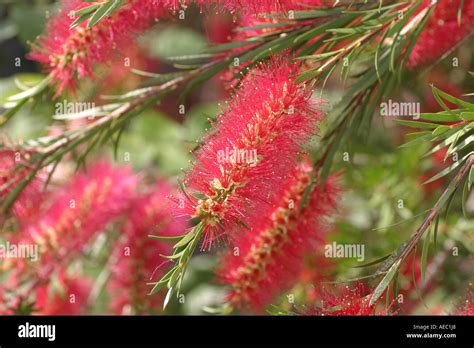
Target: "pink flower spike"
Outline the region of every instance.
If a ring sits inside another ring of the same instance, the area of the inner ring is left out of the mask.
[[[0,150],[0,202],[4,202],[11,193],[13,189],[17,187],[28,179],[32,173],[28,165],[27,160],[32,154],[19,150],[5,148]],[[35,210],[42,199],[42,183],[41,176],[37,176],[22,190],[12,207],[13,215],[17,217],[20,223],[23,224],[35,214]],[[0,217],[0,223],[4,217]]]
[[[55,287],[52,282],[36,287],[36,302],[35,307],[39,309],[35,314],[42,315],[82,315],[87,307],[87,302],[90,291],[92,287],[91,281],[87,278],[69,275],[67,273],[65,269],[60,269],[57,278]]]
[[[377,303],[370,305],[370,300],[372,293],[367,293],[366,288],[363,283],[358,283],[352,289],[348,286],[344,287],[341,294],[339,295],[332,294],[326,291],[322,292],[321,308],[313,307],[307,307],[303,310],[297,311],[303,315],[330,316],[359,316],[382,315],[390,315],[390,308],[379,310],[376,309]]]
[[[471,33],[474,28],[474,1],[464,1],[462,10],[461,23],[458,22],[458,16],[461,0],[440,0],[435,6],[426,25],[421,32],[410,54],[408,68],[412,69],[432,63],[441,58]],[[425,0],[421,9],[430,5],[431,0]]]
[[[231,236],[234,232],[247,226],[257,225],[261,219],[269,216],[279,196],[271,193],[283,189],[282,185],[287,179],[288,174],[297,164],[302,146],[317,130],[317,123],[321,118],[321,112],[314,108],[316,104],[310,100],[312,90],[295,82],[298,72],[298,64],[289,62],[289,57],[274,58],[268,65],[260,65],[249,72],[223,114],[219,116],[212,132],[204,140],[204,144],[195,154],[196,162],[184,182],[187,191],[187,199],[182,199],[180,207],[185,215],[199,219],[205,227],[202,249],[210,249],[213,243],[221,237]]]
[[[134,0],[128,1],[118,10],[110,16],[102,20],[88,30],[86,21],[71,29],[69,28],[76,18],[71,14],[76,10],[89,6],[90,3],[77,0],[69,0],[64,2],[60,12],[49,22],[45,35],[38,39],[31,54],[30,58],[43,64],[46,71],[51,74],[54,82],[57,86],[56,94],[60,94],[67,88],[74,90],[77,80],[87,76],[92,78],[94,65],[108,62],[113,54],[121,51],[132,43],[136,36],[149,28],[157,19],[165,17],[168,13],[167,1],[155,0]]]
[[[122,215],[130,206],[130,199],[133,195],[137,185],[137,178],[128,167],[115,168],[106,162],[98,162],[89,166],[87,172],[77,174],[72,180],[69,185],[65,187],[55,196],[52,204],[44,212],[40,219],[26,227],[22,233],[25,243],[34,242],[41,246],[42,253],[40,262],[43,269],[48,271],[44,274],[39,276],[47,276],[52,268],[62,259],[76,252],[81,252],[88,243],[114,219]]]
[[[307,253],[315,252],[323,246],[325,236],[329,226],[327,218],[335,209],[337,196],[340,190],[334,178],[330,178],[323,188],[315,187],[302,210],[301,206],[305,192],[311,180],[312,167],[304,162],[290,173],[290,179],[285,190],[279,195],[279,204],[266,219],[235,240],[232,250],[219,262],[222,266],[217,274],[223,283],[232,286],[227,299],[233,307],[261,312],[278,295],[297,281],[304,265],[304,258]]]
[[[167,198],[173,188],[164,181],[158,181],[153,189],[133,201],[133,207],[122,230],[122,234],[113,251],[112,258],[116,260],[112,268],[111,280],[108,286],[112,298],[111,307],[115,314],[144,314],[151,310],[161,307],[162,298],[158,296],[149,296],[151,288],[146,284],[162,276],[168,262],[162,255],[168,254],[171,250],[169,243],[157,241],[150,238],[149,235],[174,236],[183,234],[185,229],[184,219],[177,219],[173,218],[172,208]]]

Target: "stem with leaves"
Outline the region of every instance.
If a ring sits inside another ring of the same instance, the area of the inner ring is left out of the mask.
[[[465,178],[470,172],[474,164],[474,154],[471,154],[460,170],[458,172],[440,197],[434,206],[429,212],[427,216],[420,225],[404,248],[400,255],[398,256],[392,261],[388,272],[375,289],[370,301],[370,305],[374,304],[383,293],[397,272],[400,265],[410,254],[416,246],[425,232],[426,232],[447,202],[449,199],[460,186]]]

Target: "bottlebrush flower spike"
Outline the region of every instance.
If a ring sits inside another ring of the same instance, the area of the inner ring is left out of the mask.
[[[312,167],[308,164],[303,163],[290,173],[291,179],[287,185],[287,189],[279,196],[279,204],[268,218],[257,225],[253,224],[252,228],[235,241],[232,252],[225,256],[221,262],[223,266],[217,273],[222,282],[232,286],[227,298],[231,305],[245,309],[252,309],[258,313],[268,304],[283,290],[290,287],[297,278],[304,266],[304,257],[309,252],[316,252],[318,245],[322,246],[328,225],[327,218],[335,209],[339,188],[332,176],[323,188],[315,187],[303,209],[299,209],[305,192],[311,180]]]
[[[466,300],[465,307],[460,311],[455,314],[457,315],[470,316],[474,316],[474,302],[473,304],[472,300]]]
[[[31,153],[5,148],[0,149],[0,201],[4,203],[12,191],[30,177],[32,173],[26,162],[31,155]],[[29,217],[34,211],[42,196],[41,189],[41,179],[35,178],[26,186],[17,198],[12,207],[13,214],[18,217],[20,223]]]
[[[321,289],[314,285],[329,280],[330,273],[334,272],[335,264],[331,259],[326,257],[323,253],[316,252],[313,250],[306,254],[301,272],[299,274],[297,283],[295,285],[303,294],[306,303],[314,303],[320,296]],[[325,241],[321,244],[327,245],[327,241]]]
[[[322,3],[330,4],[331,0],[187,0],[189,1],[172,0],[173,6],[172,5],[173,10],[180,9],[183,5],[181,4],[190,4],[194,3],[199,5],[201,9],[205,8],[207,9],[212,7],[232,13],[247,14],[256,16],[259,14],[266,13],[266,14],[274,12],[282,13],[290,10],[301,9],[302,5],[311,6],[316,6]]]
[[[39,310],[34,314],[43,315],[79,315],[83,313],[87,306],[87,302],[91,287],[91,281],[87,278],[69,275],[67,273],[65,269],[60,269],[55,283],[49,282],[46,284],[39,285],[36,289],[36,302],[35,307]]]
[[[118,10],[110,16],[100,21],[89,30],[84,22],[70,30],[70,26],[76,19],[70,14],[77,10],[89,6],[89,2],[74,0],[65,1],[61,11],[50,21],[45,35],[39,38],[32,51],[30,58],[42,63],[47,71],[52,75],[53,80],[57,86],[57,94],[59,94],[67,87],[74,90],[76,80],[88,76],[93,78],[93,68],[95,64],[103,63],[109,61],[113,53],[121,50],[132,44],[131,42],[136,36],[149,28],[156,19],[165,17],[169,10],[163,5],[169,1],[153,0],[136,0],[128,1]]]
[[[41,266],[50,271],[52,269],[47,265],[53,265],[73,253],[82,251],[85,245],[112,220],[125,212],[130,206],[130,198],[134,193],[137,183],[137,179],[128,167],[114,168],[107,162],[98,162],[89,166],[87,173],[79,173],[72,179],[71,183],[59,192],[51,205],[43,214],[42,218],[35,223],[28,226],[22,234],[26,240],[25,244],[31,241],[40,245],[42,253],[40,262]]]
[[[204,228],[204,241],[201,249],[210,249],[212,245],[224,232],[229,235],[239,228],[256,224],[264,217],[270,215],[275,198],[270,192],[278,191],[291,169],[296,166],[301,145],[316,131],[316,123],[322,114],[314,108],[315,103],[310,100],[311,90],[295,81],[298,71],[298,65],[289,61],[288,57],[275,58],[267,65],[262,65],[250,71],[224,113],[218,117],[214,132],[204,139],[204,144],[195,154],[196,159],[193,170],[187,176],[184,183],[188,193],[182,208],[185,214],[200,220]]]
[[[299,314],[307,315],[328,316],[355,316],[384,315],[389,315],[389,309],[385,309],[380,311],[376,311],[377,302],[370,306],[370,299],[373,294],[363,295],[367,293],[363,283],[357,283],[355,287],[352,289],[347,286],[343,288],[342,293],[340,296],[332,294],[328,292],[323,292],[322,307],[320,308],[313,307],[311,308],[307,307],[303,311],[299,311]]]
[[[175,236],[184,232],[185,226],[183,219],[173,219],[173,213],[167,197],[171,192],[172,188],[165,182],[159,181],[151,192],[136,199],[133,203],[133,207],[124,226],[122,238],[117,242],[112,256],[116,261],[112,268],[111,279],[109,285],[109,291],[111,295],[111,308],[115,314],[144,314],[161,305],[162,298],[149,295],[150,288],[147,284],[153,279],[164,274],[161,270],[167,267],[161,267],[166,260],[162,255],[168,254],[171,248],[168,243],[153,240],[148,236],[155,233],[161,236]]]
[[[468,35],[474,28],[474,2],[470,1],[452,0],[439,0],[436,5],[411,52],[409,57],[408,68],[411,69],[428,64],[437,60],[447,53]],[[425,0],[421,8],[429,6],[432,0]],[[460,23],[458,23],[458,14],[462,3],[462,14]]]

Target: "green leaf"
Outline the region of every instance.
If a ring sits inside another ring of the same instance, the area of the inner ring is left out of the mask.
[[[297,24],[297,22],[293,21],[285,21],[287,22],[281,21],[283,22],[270,23],[258,24],[253,26],[241,27],[236,28],[236,31],[251,31],[264,29],[275,28],[291,25]]]
[[[439,127],[439,124],[433,123],[416,121],[404,120],[396,120],[399,124],[410,127],[415,128],[422,128],[422,129],[426,128],[431,129]]]
[[[361,265],[354,266],[351,268],[363,268],[378,264],[384,261],[389,258],[392,254],[392,253],[389,254],[374,260],[368,263]]]
[[[472,184],[474,181],[474,166],[471,166],[468,179],[468,189],[470,190],[472,186]]]
[[[88,24],[87,23],[87,28],[91,28],[98,22],[112,13],[116,10],[123,4],[124,0],[109,0],[109,1],[101,5],[92,16]]]
[[[423,182],[423,184],[427,184],[432,182],[449,174],[463,162],[463,160],[459,160],[455,162],[455,163],[444,169],[440,172],[429,179],[427,181]]]
[[[420,114],[420,118],[424,120],[430,121],[441,122],[458,122],[463,120],[458,116],[450,112],[439,112],[437,113],[424,113]]]
[[[26,98],[30,98],[35,96],[44,91],[48,85],[51,80],[51,76],[47,76],[40,82],[34,86],[29,89],[19,93],[12,96],[7,99],[9,101],[19,101]]]
[[[458,98],[452,96],[444,92],[433,86],[432,87],[432,89],[435,97],[439,102],[440,98],[442,98],[451,103],[468,109],[472,109],[474,108],[474,104],[464,101]],[[447,108],[445,110],[449,110],[445,104],[441,103],[440,105]]]
[[[457,144],[455,147],[453,147],[449,154],[458,152],[468,146],[474,144],[474,135],[470,135],[462,141],[458,143]]]
[[[21,100],[17,103],[11,108],[7,109],[4,113],[0,115],[0,127],[6,124],[22,107],[28,100],[26,97],[25,99]]]
[[[463,190],[461,203],[462,205],[462,210],[464,217],[467,217],[467,210],[466,205],[468,197],[469,189],[468,190],[469,183],[468,185],[468,180],[469,179],[465,180]],[[471,168],[472,170],[472,167]]]
[[[375,289],[370,299],[369,304],[370,306],[374,305],[386,289],[396,273],[400,264],[401,260],[399,260],[391,266],[391,267],[387,273]]]
[[[433,233],[433,237],[434,247],[436,250],[437,246],[437,238],[439,225],[440,215],[437,215],[435,222]]]
[[[433,130],[432,134],[435,136],[437,136],[446,132],[450,130],[450,128],[451,127],[442,125],[443,126],[438,126],[437,128]]]
[[[415,144],[426,143],[424,142],[429,141],[432,139],[432,135],[431,132],[428,132],[428,134],[421,132],[419,132],[420,136],[399,146],[401,148],[409,147],[415,145]]]
[[[474,121],[474,112],[470,111],[468,112],[461,112],[460,117],[465,120],[470,121]]]
[[[70,26],[70,29],[72,29],[79,25],[81,23],[85,21],[89,18],[90,18],[90,14],[88,13],[87,13],[80,16],[73,21]]]
[[[426,267],[427,259],[429,253],[429,249],[431,238],[430,239],[431,231],[430,229],[424,239],[422,250],[421,261],[421,269],[422,279],[425,280],[426,271]]]
[[[84,14],[88,14],[95,11],[97,9],[102,5],[100,4],[93,4],[82,8],[78,10],[73,11],[72,15],[73,14],[76,18],[76,16],[80,16]]]
[[[186,235],[176,236],[162,236],[152,235],[148,235],[149,238],[156,239],[156,240],[170,242],[183,240],[182,239],[187,236],[187,233]]]
[[[173,293],[173,288],[169,288],[169,289],[166,295],[163,306],[163,310],[166,309],[167,306],[170,300]]]
[[[172,247],[175,249],[182,247],[189,243],[195,236],[196,235],[196,231],[193,229],[188,233],[176,244]]]
[[[185,251],[181,251],[181,252],[175,254],[169,255],[164,255],[160,254],[160,256],[169,260],[175,260],[181,258],[184,252]]]
[[[248,40],[243,41],[233,42],[223,44],[210,47],[205,49],[204,52],[211,53],[225,51],[245,46],[253,45],[259,43],[264,42],[264,40],[262,39],[257,38],[253,38]]]

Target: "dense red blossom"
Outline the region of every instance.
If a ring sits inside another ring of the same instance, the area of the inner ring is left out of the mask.
[[[190,4],[197,4],[202,8],[216,8],[231,12],[254,13],[265,13],[288,10],[297,6],[298,1],[292,0],[250,0],[246,1],[238,0],[215,1],[203,0],[188,1],[168,0],[134,0],[128,1],[118,10],[92,27],[88,29],[86,21],[73,28],[69,28],[76,19],[74,12],[91,4],[87,2],[78,0],[66,0],[58,14],[50,20],[45,35],[39,38],[36,43],[30,57],[44,65],[46,70],[51,73],[59,95],[66,88],[74,89],[76,81],[84,76],[93,77],[93,69],[96,64],[108,62],[114,52],[119,52],[133,44],[134,37],[147,30],[156,20],[171,17],[171,12],[184,9]]]
[[[326,281],[330,281],[329,277],[334,270],[336,264],[329,258],[325,257],[324,253],[318,249],[322,249],[322,245],[306,254],[301,271],[298,276],[298,281],[295,286],[302,289],[304,298],[307,303],[313,303],[322,296],[320,287],[314,285]],[[326,245],[327,241],[322,241],[322,244]]]
[[[129,214],[126,222],[123,227],[121,237],[114,248],[112,258],[116,261],[113,265],[109,288],[111,296],[111,308],[115,314],[143,314],[157,308],[161,308],[162,300],[160,296],[149,296],[150,288],[147,284],[163,275],[162,270],[166,269],[165,260],[162,256],[170,253],[170,244],[153,240],[148,235],[155,234],[162,236],[174,236],[183,234],[185,227],[183,220],[174,219],[170,204],[167,198],[172,189],[165,181],[159,181],[153,189],[133,201],[133,208]]]
[[[440,0],[437,3],[425,27],[422,31],[410,54],[408,66],[411,69],[431,63],[437,60],[447,53],[468,35],[474,29],[474,1],[463,1],[461,22],[458,24],[458,14],[462,0]],[[422,6],[426,7],[429,6],[432,0],[425,0]]]
[[[48,195],[49,205],[44,201],[36,207],[37,217],[28,221],[18,233],[8,236],[11,244],[38,246],[38,259],[30,261],[26,258],[6,258],[1,265],[2,271],[8,271],[8,275],[2,282],[2,291],[6,294],[18,294],[15,296],[10,296],[7,303],[0,307],[0,311],[12,311],[24,300],[28,300],[32,294],[27,290],[32,284],[44,314],[75,314],[86,287],[85,281],[66,278],[65,268],[73,258],[80,256],[90,243],[107,225],[129,211],[137,184],[137,178],[128,167],[115,168],[107,162],[101,161],[90,165],[86,172],[76,174],[67,185]],[[70,307],[60,295],[53,300],[46,298],[45,292],[50,293],[52,288],[51,280],[55,276],[68,292],[68,287],[77,294]],[[67,312],[57,313],[64,304]],[[26,293],[16,291],[23,288]]]
[[[17,151],[13,149],[0,149],[0,202],[4,202],[13,190],[28,179],[32,173],[27,161],[32,154],[22,151]],[[25,187],[16,200],[12,207],[13,214],[18,218],[20,223],[31,217],[34,214],[37,204],[41,201],[42,192],[41,178],[36,177]]]
[[[236,31],[232,39],[233,42],[245,41],[260,35],[269,34],[277,30],[281,30],[285,29],[294,28],[305,24],[311,22],[311,20],[307,21],[299,22],[296,24],[288,24],[275,27],[257,28],[266,24],[275,24],[283,22],[288,22],[288,18],[281,16],[266,17],[264,16],[256,16],[255,13],[249,12],[240,13],[237,24],[237,27],[244,28],[248,28],[250,29]],[[287,10],[297,11],[306,10],[317,7],[328,7],[333,5],[332,2],[321,0],[302,0],[300,1],[286,1],[281,6]],[[238,52],[252,45],[250,42],[248,46],[234,48],[233,51]]]
[[[47,71],[51,73],[53,80],[57,85],[57,93],[61,93],[66,87],[74,89],[76,80],[86,76],[92,77],[94,64],[108,62],[111,58],[113,53],[124,49],[135,44],[133,40],[136,36],[149,28],[155,20],[166,16],[168,10],[164,5],[170,1],[154,0],[137,0],[127,1],[120,9],[88,30],[85,22],[70,30],[70,26],[76,18],[70,15],[73,11],[91,5],[87,2],[76,0],[64,1],[62,9],[55,17],[50,20],[46,33],[43,37],[39,38],[30,57],[44,65]]]
[[[89,166],[87,172],[77,174],[68,185],[63,188],[52,198],[53,202],[42,214],[41,218],[27,226],[21,234],[24,243],[36,243],[40,245],[42,254],[40,263],[47,275],[54,264],[76,252],[81,252],[86,245],[110,222],[124,213],[130,206],[129,197],[133,195],[137,182],[137,178],[128,167],[115,168],[107,162],[97,162]]]
[[[291,10],[301,9],[305,5],[307,9],[311,6],[317,6],[323,3],[330,4],[332,0],[189,0],[183,2],[188,4],[192,3],[196,3],[202,8],[215,8],[231,12],[232,13],[250,14],[256,16],[262,13],[283,12],[287,12]],[[180,9],[178,0],[174,0],[174,9]]]
[[[341,294],[333,294],[327,291],[322,291],[321,307],[307,307],[297,313],[307,315],[330,316],[358,316],[381,315],[385,315],[389,314],[389,309],[376,311],[377,302],[370,306],[370,300],[372,293],[367,294],[366,288],[363,283],[357,283],[355,287],[351,289],[349,286],[344,287]]]
[[[242,225],[258,224],[259,220],[270,215],[276,197],[271,193],[282,189],[281,184],[285,181],[290,170],[296,166],[301,146],[316,130],[316,123],[320,118],[320,112],[314,109],[314,103],[310,100],[311,92],[308,88],[295,82],[299,66],[288,62],[288,57],[274,59],[270,64],[257,67],[250,71],[224,113],[218,117],[214,130],[203,140],[203,146],[195,153],[196,161],[191,172],[185,178],[185,185],[189,193],[182,205],[183,213],[200,219],[206,227],[203,248],[210,248],[212,243],[225,231],[229,234]]]
[[[458,315],[470,316],[474,316],[474,304],[472,300],[467,300],[466,299],[464,308],[463,308],[455,314]]]
[[[310,182],[312,169],[309,164],[303,163],[289,174],[291,178],[286,187],[279,197],[279,203],[271,214],[257,224],[253,223],[251,229],[235,239],[231,252],[223,258],[219,276],[223,283],[230,285],[231,289],[228,296],[228,301],[235,306],[256,311],[260,311],[274,299],[281,291],[291,287],[297,279],[304,265],[304,256],[310,252],[316,252],[318,246],[322,247],[328,227],[327,217],[334,211],[339,189],[334,178],[330,178],[323,188],[316,186],[303,209],[299,209],[305,192]]]
[[[37,310],[34,314],[43,315],[78,315],[83,314],[87,306],[87,302],[91,287],[91,280],[76,275],[68,274],[65,269],[61,269],[58,273],[55,283],[51,282],[40,285],[36,288],[36,302],[35,307]]]

